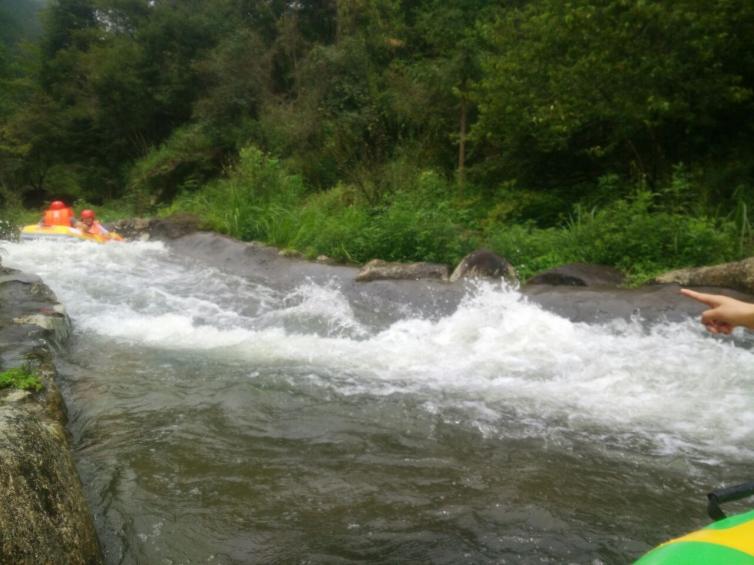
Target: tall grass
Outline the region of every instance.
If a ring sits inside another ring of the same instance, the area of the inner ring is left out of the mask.
[[[415,171],[413,175],[402,174],[400,185],[392,186],[378,199],[365,199],[357,187],[340,184],[325,192],[307,193],[300,177],[290,173],[282,163],[251,146],[242,150],[239,161],[224,177],[175,202],[173,210],[185,210],[200,214],[214,229],[245,240],[262,240],[278,246],[295,248],[312,257],[321,253],[345,262],[364,262],[373,258],[398,261],[431,261],[453,265],[468,252],[485,245],[513,262],[524,279],[541,270],[574,261],[611,265],[625,271],[634,282],[641,282],[667,269],[716,263],[740,258],[751,250],[752,231],[748,206],[743,202],[731,217],[712,217],[687,210],[687,181],[680,174],[665,191],[649,192],[644,185],[636,186],[631,196],[619,198],[601,206],[576,205],[558,214],[565,219],[553,227],[541,227],[519,214],[533,202],[540,206],[549,199],[527,197],[525,204],[507,203],[498,194],[488,199],[460,200],[453,182],[431,171]],[[518,194],[508,190],[508,199]]]

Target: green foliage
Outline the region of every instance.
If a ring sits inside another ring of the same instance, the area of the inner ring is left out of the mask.
[[[704,217],[692,217],[671,211],[653,210],[653,194],[642,192],[630,200],[621,200],[599,211],[587,220],[573,224],[570,228],[573,255],[578,260],[615,266],[637,277],[652,275],[670,267],[695,266],[731,260],[737,257],[734,234],[729,223],[720,225]]]
[[[30,391],[37,392],[41,391],[44,387],[38,376],[32,373],[28,367],[24,366],[23,367],[13,368],[0,373],[0,389],[7,388],[15,388]]]
[[[292,245],[309,251],[310,255],[322,253],[340,260],[363,262],[376,258],[394,261],[428,261],[452,264],[474,248],[477,240],[468,231],[463,211],[454,204],[451,185],[435,172],[421,172],[414,180],[416,187],[396,191],[383,205],[370,206],[356,190],[341,186],[329,192],[310,199],[301,212],[301,228]]]
[[[239,160],[227,173],[225,177],[208,185],[200,193],[183,195],[175,204],[174,209],[194,212],[206,218],[210,226],[222,232],[245,240],[264,239],[272,243],[281,244],[290,240],[296,228],[296,223],[291,211],[304,193],[304,184],[299,176],[290,174],[279,160],[268,156],[254,146],[249,146],[241,150]]]
[[[495,150],[495,166],[529,182],[546,171],[561,179],[613,167],[653,182],[660,181],[683,155],[708,153],[711,133],[723,144],[740,144],[750,133],[746,126],[738,134],[726,128],[732,118],[745,123],[752,110],[752,56],[747,36],[738,34],[754,24],[754,4],[744,0],[710,3],[685,0],[670,3],[581,0],[566,3],[558,0],[535,0],[507,12],[504,17],[482,26],[490,48],[484,59],[484,74],[477,91],[481,117],[475,128],[476,139],[488,141]]]
[[[38,18],[38,14],[43,4],[43,0],[4,0],[0,7],[0,43],[12,47],[27,39],[33,38],[39,35],[41,26]]]
[[[695,217],[656,207],[657,195],[641,190],[632,198],[619,200],[603,208],[587,212],[576,206],[570,221],[561,228],[538,229],[531,226],[500,226],[489,229],[488,238],[491,247],[510,259],[525,278],[544,269],[571,262],[585,262],[614,266],[627,273],[634,282],[642,282],[664,271],[676,268],[713,264],[739,259],[751,249],[751,239],[743,244],[733,221],[717,220],[703,216]]]
[[[142,213],[158,204],[164,204],[171,201],[177,194],[194,191],[197,187],[207,181],[218,168],[219,153],[212,141],[203,128],[192,125],[175,130],[169,139],[134,163],[130,170],[129,181],[129,196],[138,214]]]
[[[661,269],[743,257],[751,248],[754,199],[754,52],[750,47],[754,5],[746,0],[655,2],[616,0],[535,0],[503,3],[490,0],[381,0],[270,2],[207,1],[56,0],[45,5],[40,41],[22,46],[20,39],[34,37],[33,25],[18,35],[16,20],[33,21],[31,5],[9,0],[0,9],[0,210],[10,218],[24,205],[35,210],[54,197],[88,205],[110,218],[157,209],[194,211],[223,233],[356,262],[374,258],[454,262],[477,245],[492,245],[527,274],[560,262],[580,260],[608,263],[629,271],[637,280]]]

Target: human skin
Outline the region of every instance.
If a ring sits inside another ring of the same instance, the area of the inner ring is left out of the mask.
[[[708,306],[710,308],[702,313],[701,321],[711,333],[729,335],[735,327],[742,326],[754,331],[754,304],[745,302],[722,295],[702,293],[686,289],[680,289],[683,295],[696,300]]]

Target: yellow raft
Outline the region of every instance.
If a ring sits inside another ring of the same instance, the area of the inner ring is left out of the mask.
[[[22,227],[20,238],[23,241],[46,240],[79,241],[91,241],[99,243],[108,243],[114,241],[123,241],[123,237],[114,232],[109,232],[105,234],[88,234],[77,228],[59,225],[51,226],[43,226],[36,224]]]
[[[714,491],[708,495],[708,514],[716,521],[704,528],[662,544],[637,561],[635,565],[754,565],[754,510],[729,517],[725,516],[719,505],[724,502],[739,500],[754,494],[754,483],[746,483]]]
[[[754,565],[754,510],[713,523],[709,526],[668,542],[658,547],[635,563],[639,565]]]

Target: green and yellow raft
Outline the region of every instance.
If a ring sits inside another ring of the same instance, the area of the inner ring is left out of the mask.
[[[112,231],[105,234],[88,234],[76,228],[62,225],[44,226],[33,224],[22,227],[20,237],[21,241],[48,240],[73,241],[92,241],[98,243],[108,243],[114,241],[123,241],[123,238],[118,234]]]
[[[637,561],[635,565],[754,565],[754,510],[732,516],[728,518],[719,506],[723,503],[742,499],[754,495],[754,481],[716,490],[708,494],[708,513],[715,522],[704,528],[662,544]]]
[[[754,565],[754,510],[718,521],[702,529],[672,540],[659,546],[637,561],[637,565]]]

